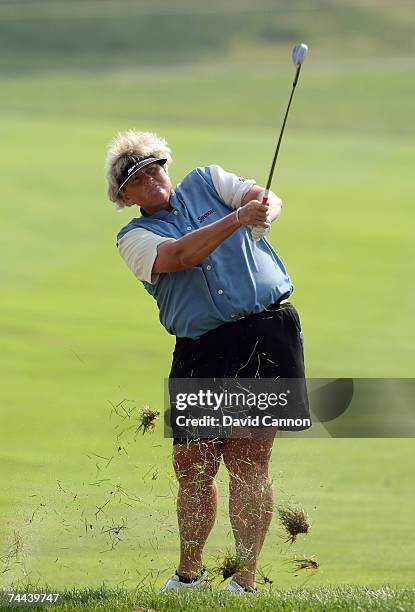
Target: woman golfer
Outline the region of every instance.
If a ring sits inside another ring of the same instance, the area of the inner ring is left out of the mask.
[[[294,287],[281,260],[264,236],[280,214],[282,201],[271,193],[268,207],[261,203],[263,188],[251,180],[241,178],[214,165],[194,169],[173,189],[168,173],[170,150],[165,140],[154,134],[131,131],[117,135],[109,146],[106,165],[109,199],[122,208],[139,206],[139,214],[118,233],[117,241],[118,251],[133,273],[157,302],[161,323],[176,339],[170,375],[170,379],[207,378],[304,378],[302,335],[297,311],[287,300]],[[255,590],[256,565],[273,514],[274,498],[268,468],[274,435],[264,437],[206,438],[190,441],[182,436],[173,440],[173,463],[179,485],[177,508],[180,537],[180,559],[175,573],[163,587],[162,592],[197,589],[207,582],[202,560],[204,546],[215,521],[218,501],[215,477],[222,459],[229,472],[229,513],[237,550],[246,562],[225,589],[237,594]]]

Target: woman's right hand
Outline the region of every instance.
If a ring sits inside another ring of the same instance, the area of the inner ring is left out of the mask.
[[[239,221],[242,225],[257,226],[265,228],[268,228],[270,224],[269,214],[269,210],[268,206],[262,204],[262,202],[258,200],[251,200],[246,204],[242,206],[238,209],[239,213],[238,215]]]

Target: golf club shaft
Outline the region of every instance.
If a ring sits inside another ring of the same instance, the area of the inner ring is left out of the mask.
[[[293,97],[295,89],[296,84],[297,84],[301,68],[301,63],[297,67],[295,77],[293,82],[292,89],[288,104],[280,133],[275,152],[270,171],[265,191],[263,196],[262,203],[264,205],[268,205],[268,198],[275,167],[284,131],[289,111]]]

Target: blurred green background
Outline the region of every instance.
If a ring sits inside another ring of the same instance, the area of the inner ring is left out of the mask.
[[[284,200],[283,214],[269,238],[288,267],[295,285],[294,300],[304,326],[308,375],[316,377],[412,377],[414,372],[413,210],[414,182],[415,9],[412,2],[266,1],[182,2],[23,0],[0,3],[0,108],[2,211],[1,308],[0,587],[27,580],[58,587],[148,583],[158,583],[176,567],[177,543],[174,507],[175,484],[170,466],[171,441],[164,439],[161,422],[154,435],[116,437],[135,420],[110,416],[111,403],[138,409],[147,404],[160,411],[163,406],[163,380],[168,373],[173,340],[160,326],[155,305],[119,257],[114,244],[117,231],[129,220],[130,212],[117,213],[106,200],[103,167],[106,146],[116,132],[132,127],[158,132],[169,140],[174,158],[170,174],[175,183],[194,166],[214,163],[264,184],[289,92],[293,72],[290,60],[291,45],[304,40],[311,46],[291,112],[273,188]],[[279,501],[295,500],[310,512],[314,531],[288,551],[275,519],[260,563],[278,586],[331,583],[412,584],[415,546],[411,533],[415,505],[413,440],[277,440],[272,466]],[[226,513],[226,472],[220,472],[221,507],[219,521],[207,547],[207,564],[232,544]],[[313,577],[290,575],[285,558],[316,554],[322,569]]]

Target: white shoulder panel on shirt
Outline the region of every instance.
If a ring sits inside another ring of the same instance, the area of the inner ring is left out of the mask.
[[[163,242],[172,239],[167,237],[163,237],[141,228],[135,228],[126,233],[118,242],[118,250],[130,269],[138,280],[147,282],[154,285],[157,282],[159,275],[151,273],[157,254],[157,246]]]
[[[235,209],[240,207],[243,199],[246,194],[256,182],[255,180],[242,178],[232,173],[226,171],[218,165],[210,165],[209,168],[214,186],[218,194],[225,204]]]

